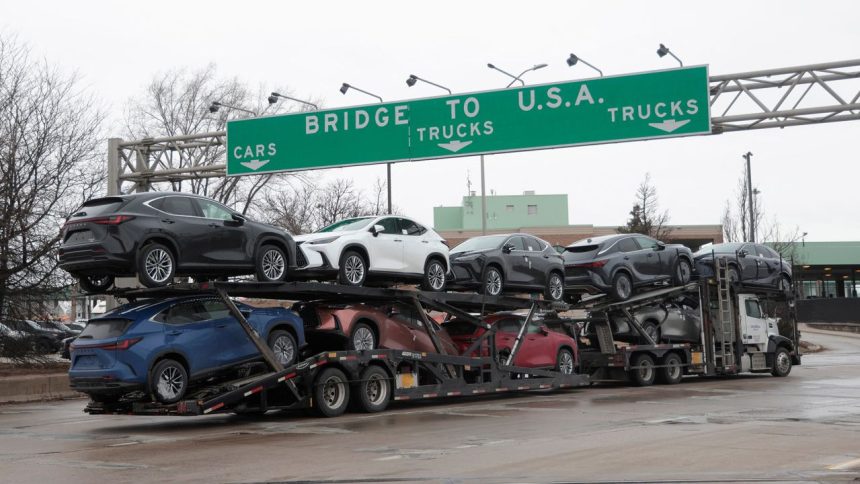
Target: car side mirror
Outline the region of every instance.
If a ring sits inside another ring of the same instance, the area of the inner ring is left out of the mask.
[[[545,336],[549,334],[549,328],[545,325],[540,325],[539,328],[540,333]]]
[[[383,233],[385,229],[384,226],[380,225],[381,224],[376,224],[371,227],[371,232],[373,235],[375,237],[379,235],[379,233]]]
[[[748,252],[747,251],[742,249],[738,251],[737,255],[742,258],[747,256],[748,254]]]
[[[666,248],[666,244],[658,241],[655,245],[654,248],[655,251],[660,251],[665,249]]]
[[[241,215],[236,213],[232,213],[231,216],[232,221],[238,225],[242,225],[245,221],[245,217]]]
[[[506,254],[507,254],[511,253],[514,248],[515,247],[511,244],[505,244],[502,248],[502,252]]]

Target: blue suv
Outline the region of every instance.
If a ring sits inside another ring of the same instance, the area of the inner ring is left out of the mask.
[[[142,392],[163,403],[173,403],[181,400],[194,383],[225,375],[238,365],[261,360],[261,355],[236,319],[232,317],[223,301],[213,297],[186,297],[155,301],[140,301],[122,306],[97,319],[92,319],[71,346],[70,384],[73,389],[88,394],[94,401],[106,403],[116,402],[124,395],[134,392]],[[295,312],[282,308],[256,308],[236,303],[240,310],[257,333],[267,342],[281,364],[285,367],[294,364],[305,342],[302,320]]]

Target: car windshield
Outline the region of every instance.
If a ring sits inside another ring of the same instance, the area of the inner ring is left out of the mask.
[[[460,244],[450,251],[453,253],[466,252],[472,251],[492,249],[498,248],[508,237],[507,235],[494,235],[492,236],[478,237],[470,239]]]
[[[721,244],[709,245],[701,248],[697,251],[696,255],[704,254],[708,254],[712,252],[719,253],[734,253],[741,248],[745,244],[741,243],[725,243]]]
[[[362,217],[360,218],[353,218],[340,221],[328,226],[318,231],[319,233],[336,232],[359,230],[367,226],[373,219],[373,217]]]
[[[41,330],[47,329],[45,328],[34,321],[30,320],[24,320],[24,323],[32,329]]]

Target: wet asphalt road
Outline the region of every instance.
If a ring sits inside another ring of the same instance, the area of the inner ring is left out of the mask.
[[[851,481],[860,476],[860,337],[804,332],[805,338],[828,349],[809,356],[784,379],[761,375],[721,379],[687,378],[681,385],[644,388],[605,386],[555,393],[398,405],[379,415],[350,414],[334,419],[313,418],[294,413],[274,413],[258,419],[222,416],[184,418],[170,417],[91,416],[81,413],[85,400],[0,406],[0,482],[143,482],[164,481],[248,482],[263,481],[395,482],[406,481],[459,482],[508,482],[665,480],[751,482]]]

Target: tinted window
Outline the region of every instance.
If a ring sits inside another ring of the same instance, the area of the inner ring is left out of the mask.
[[[398,227],[397,218],[384,218],[375,224],[380,225],[385,229],[381,233],[392,234],[401,234]]]
[[[167,197],[162,201],[161,210],[172,214],[184,216],[196,216],[197,214],[194,207],[192,198],[186,197],[175,197]]]
[[[522,322],[519,318],[514,317],[512,318],[507,318],[499,320],[496,324],[497,327],[500,332],[518,333],[520,329]]]
[[[777,259],[780,257],[775,251],[770,248],[766,246],[756,245],[758,256],[766,258]]]
[[[356,218],[339,221],[320,230],[317,232],[334,232],[358,230],[363,228],[371,222],[372,218],[370,217],[365,217],[363,218]]]
[[[539,251],[543,250],[542,244],[536,239],[532,237],[524,236],[522,238],[528,251]]]
[[[393,308],[397,312],[391,316],[391,319],[402,324],[403,324],[412,329],[418,329],[423,326],[415,309],[405,306],[398,305]]]
[[[654,249],[657,245],[657,241],[648,237],[641,236],[639,237],[635,237],[637,244],[643,249]]]
[[[534,321],[534,320],[529,323],[529,324],[527,328],[527,333],[531,334],[535,334],[540,332],[540,327],[543,323],[539,321]]]
[[[746,300],[745,303],[747,316],[757,318],[761,318],[762,316],[760,307],[758,301],[754,300]]]
[[[632,252],[640,249],[639,247],[633,239],[634,238],[624,238],[618,242],[617,246],[619,251],[624,252]]]
[[[185,303],[177,304],[166,310],[161,315],[160,321],[166,324],[174,324],[178,325],[191,323],[208,320],[209,316],[204,306],[201,301],[194,301]]]
[[[442,325],[449,335],[455,336],[466,335],[470,335],[476,332],[477,328],[476,326],[466,321],[458,320],[453,320]]]
[[[197,199],[196,201],[201,212],[205,218],[224,220],[232,220],[232,212],[219,204],[207,200]]]
[[[401,218],[399,221],[400,228],[403,235],[408,235],[415,236],[423,234],[425,231],[425,229],[411,220]]]
[[[85,217],[91,217],[114,213],[123,205],[123,199],[119,198],[100,198],[85,202],[72,216],[72,218]]]
[[[450,251],[453,253],[464,252],[478,250],[491,249],[498,248],[507,237],[503,235],[495,235],[491,236],[483,236],[470,239],[460,244]]]
[[[230,317],[231,315],[226,305],[222,301],[216,300],[207,300],[202,303],[205,310],[207,314],[207,318],[212,320],[216,319],[220,319]]]
[[[79,338],[105,339],[118,337],[124,334],[132,322],[132,320],[126,319],[92,319],[87,325],[80,334]]]
[[[523,237],[519,236],[513,236],[508,239],[505,244],[513,246],[513,250],[521,250],[519,251],[526,250],[524,245]]]

